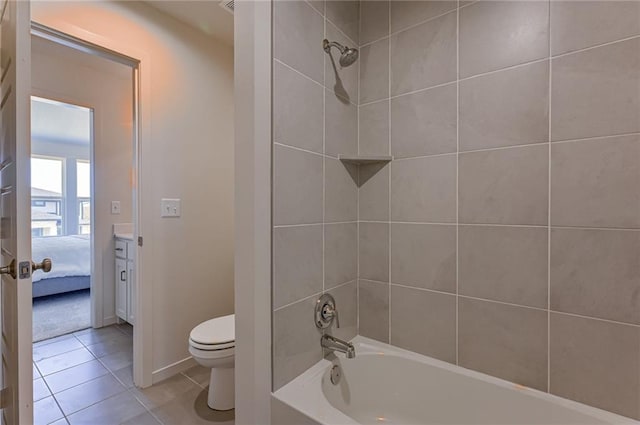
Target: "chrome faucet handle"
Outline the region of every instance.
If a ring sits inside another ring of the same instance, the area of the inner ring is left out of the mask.
[[[335,317],[337,326],[339,329],[339,318],[335,300],[332,295],[324,293],[317,301],[314,311],[314,320],[317,327],[321,329],[328,328],[332,323]]]
[[[322,316],[329,320],[330,320],[335,317],[336,323],[336,327],[340,329],[339,315],[335,305],[325,304],[323,307]]]

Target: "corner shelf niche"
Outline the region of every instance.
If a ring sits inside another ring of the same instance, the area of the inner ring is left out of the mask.
[[[361,155],[339,155],[338,159],[344,163],[359,165],[384,164],[392,161],[394,156],[383,156]]]

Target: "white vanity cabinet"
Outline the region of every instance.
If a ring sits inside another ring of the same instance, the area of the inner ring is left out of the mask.
[[[132,239],[124,238],[115,236],[115,270],[116,304],[115,308],[117,317],[134,325],[135,317],[134,309],[135,309],[136,290],[135,279],[135,247]]]

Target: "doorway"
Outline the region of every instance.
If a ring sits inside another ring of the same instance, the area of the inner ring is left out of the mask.
[[[52,270],[46,273],[40,271],[33,273],[33,342],[42,341],[91,327],[91,284],[92,280],[91,259],[91,236],[94,224],[91,219],[92,192],[91,175],[91,153],[93,149],[93,109],[32,95],[31,104],[31,221],[32,253],[37,258],[51,258],[53,265]]]

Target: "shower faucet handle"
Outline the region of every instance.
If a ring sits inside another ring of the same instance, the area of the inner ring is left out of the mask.
[[[335,318],[337,328],[340,328],[338,311],[337,311],[335,299],[329,294],[324,294],[317,300],[314,312],[314,317],[316,326],[321,329],[324,329],[330,326]]]

